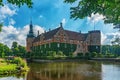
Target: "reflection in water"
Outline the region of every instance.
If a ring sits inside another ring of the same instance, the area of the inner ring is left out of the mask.
[[[0,80],[26,80],[27,72],[23,72],[21,73],[14,74],[4,75],[0,75]]]
[[[88,63],[84,62],[85,63],[70,62],[61,62],[59,63],[46,63],[30,64],[31,68],[31,71],[28,73],[27,80],[89,80],[87,79],[92,80],[102,80],[99,78],[101,78],[100,74],[101,70],[101,65],[96,63],[91,62],[93,63],[88,62],[90,63],[86,62]]]
[[[25,73],[20,74],[8,75],[4,75],[0,76],[0,80],[120,80],[120,64],[116,63],[108,63],[94,62],[90,62],[82,61],[80,62],[66,62],[50,63],[33,63],[29,64],[30,69],[32,69],[28,72],[27,76]]]

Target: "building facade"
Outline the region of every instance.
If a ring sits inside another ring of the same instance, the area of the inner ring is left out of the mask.
[[[62,27],[62,23],[61,22],[60,27],[56,28],[57,29],[50,30],[47,32],[41,33],[43,34],[37,34],[39,35],[35,37],[33,33],[33,27],[31,22],[30,26],[30,30],[28,36],[27,34],[26,44],[27,42],[26,46],[27,52],[32,52],[30,51],[37,53],[40,57],[40,55],[44,55],[49,51],[57,51],[55,52],[61,51],[67,56],[71,53],[75,55],[77,55],[77,53],[84,53],[91,52],[95,52],[99,53],[100,52],[101,40],[101,34],[99,30],[90,31],[87,33],[76,32],[72,31],[66,30]]]

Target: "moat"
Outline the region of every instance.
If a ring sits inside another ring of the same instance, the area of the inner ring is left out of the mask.
[[[79,62],[60,62],[44,63],[32,63],[28,64],[30,68],[30,71],[26,74],[22,74],[22,75],[18,77],[18,74],[17,76],[15,75],[3,77],[0,77],[0,80],[119,80],[120,78],[119,73],[120,75],[120,63],[108,62],[103,62],[87,61],[81,61]]]

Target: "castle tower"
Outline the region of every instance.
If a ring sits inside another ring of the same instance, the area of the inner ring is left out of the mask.
[[[88,48],[89,52],[95,52],[100,53],[101,47],[101,32],[99,30],[95,30],[93,31],[89,31],[88,39],[87,43],[88,41]]]
[[[33,28],[32,22],[31,20],[29,27],[29,32],[26,39],[26,50],[27,52],[31,52],[32,44],[33,41],[35,36],[34,37]]]

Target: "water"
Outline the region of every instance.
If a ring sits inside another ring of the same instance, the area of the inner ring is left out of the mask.
[[[17,75],[16,74],[11,76],[6,76],[0,77],[0,80],[120,80],[120,63],[111,63],[95,62],[82,61],[80,62],[62,62],[46,63],[33,63],[29,64],[29,66],[31,69],[27,74],[25,73]]]

